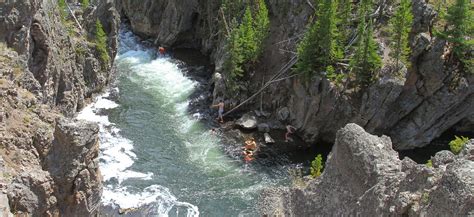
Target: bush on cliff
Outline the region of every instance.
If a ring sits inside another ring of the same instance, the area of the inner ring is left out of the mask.
[[[99,54],[100,59],[103,65],[108,63],[110,58],[107,51],[107,36],[101,23],[97,18],[96,22],[95,41],[96,49]]]
[[[455,139],[449,142],[449,144],[451,151],[455,154],[459,154],[462,149],[464,146],[469,140],[469,138],[468,137],[460,136],[462,137],[455,136]]]
[[[432,168],[433,167],[431,158],[430,161],[429,159],[425,165],[430,168]]]
[[[321,154],[318,154],[316,158],[312,161],[310,171],[311,169],[311,176],[314,178],[319,177],[321,175],[323,168],[323,159]]]

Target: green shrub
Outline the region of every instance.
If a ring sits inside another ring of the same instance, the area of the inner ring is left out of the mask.
[[[451,151],[455,154],[459,154],[463,147],[469,140],[469,138],[468,137],[460,136],[462,137],[455,136],[455,139],[449,142],[449,144]]]
[[[323,159],[321,154],[318,154],[316,158],[311,163],[311,169],[310,167],[311,172],[311,176],[314,178],[319,177],[321,174],[323,170]]]
[[[433,167],[431,158],[430,161],[429,159],[425,165],[428,167],[432,168]]]
[[[100,59],[102,62],[102,64],[106,64],[108,63],[110,58],[107,51],[107,36],[100,21],[97,18],[96,22],[96,26],[95,39],[96,49],[99,54]]]

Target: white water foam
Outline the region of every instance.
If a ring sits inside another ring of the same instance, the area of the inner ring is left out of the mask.
[[[199,216],[199,212],[197,207],[189,203],[178,201],[176,197],[172,195],[168,189],[162,186],[154,185],[148,187],[139,193],[130,193],[126,186],[119,185],[124,181],[132,178],[137,179],[148,180],[152,178],[153,173],[141,173],[129,169],[133,164],[136,159],[136,155],[132,152],[133,148],[133,142],[125,138],[120,135],[120,130],[113,125],[106,116],[96,114],[102,109],[112,109],[120,106],[107,98],[110,94],[108,92],[96,98],[96,102],[86,107],[78,114],[77,118],[94,122],[98,124],[100,128],[99,136],[101,145],[100,166],[104,181],[108,181],[114,179],[118,181],[118,186],[108,185],[104,186],[102,202],[114,206],[118,205],[121,209],[134,208],[150,204],[155,204],[157,216],[168,216],[168,214],[173,208],[177,208],[185,209],[188,217]]]
[[[118,107],[119,105],[105,97],[110,97],[108,92],[96,98],[96,102],[83,109],[77,116],[78,119],[86,120],[98,123],[100,130],[101,153],[100,160],[100,164],[101,168],[107,168],[102,170],[101,171],[105,182],[115,178],[119,184],[124,180],[130,178],[151,179],[152,173],[145,174],[129,170],[127,169],[132,165],[137,156],[132,152],[133,146],[133,142],[119,135],[120,130],[113,125],[109,120],[107,116],[99,115],[95,114],[101,109],[112,109]]]
[[[172,195],[170,191],[166,188],[162,186],[157,185],[153,185],[146,188],[141,192],[137,194],[133,194],[128,191],[127,187],[117,188],[112,191],[105,189],[103,198],[104,200],[111,201],[115,204],[120,204],[120,207],[138,207],[142,206],[149,205],[156,208],[154,213],[149,214],[155,214],[158,216],[168,216],[169,212],[174,208],[176,208],[178,212],[181,209],[185,209],[188,217],[199,216],[198,208],[194,205],[189,203],[183,202],[178,201],[176,197]]]
[[[150,204],[156,208],[156,212],[158,216],[168,216],[168,214],[174,207],[177,211],[185,209],[188,217],[199,216],[198,207],[192,204],[178,201],[167,188],[157,185],[153,185],[146,188],[141,192],[137,193],[131,193],[127,187],[122,185],[123,181],[129,179],[138,179],[147,180],[152,179],[154,174],[150,172],[146,173],[137,172],[129,169],[133,164],[137,157],[133,151],[133,142],[130,140],[120,135],[120,129],[110,122],[107,116],[102,115],[98,115],[101,109],[112,109],[118,107],[118,104],[108,99],[110,93],[109,92],[97,97],[95,102],[85,108],[78,114],[77,118],[98,123],[100,130],[99,134],[101,151],[100,156],[100,166],[104,181],[116,181],[117,185],[108,185],[104,186],[102,201],[103,203],[122,208],[136,208],[141,206]],[[148,82],[156,82],[156,78],[162,82],[170,85],[161,89],[168,95],[169,103],[174,103],[191,91],[194,87],[194,83],[181,74],[176,64],[171,63],[168,59],[159,58],[155,60],[152,60],[154,53],[140,45],[134,35],[130,32],[122,31],[120,36],[121,45],[117,61],[130,66],[132,70],[140,76],[149,76]]]

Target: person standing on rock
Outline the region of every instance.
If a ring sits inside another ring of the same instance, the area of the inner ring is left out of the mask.
[[[287,131],[285,135],[285,142],[288,142],[290,138],[288,137],[296,131],[296,128],[292,126],[289,124],[287,124],[286,127]]]
[[[215,119],[220,119],[220,123],[224,123],[223,117],[224,109],[224,105],[225,107],[223,100],[221,100],[223,99],[219,100],[219,103],[215,105],[212,105],[211,108],[218,107],[218,117]]]

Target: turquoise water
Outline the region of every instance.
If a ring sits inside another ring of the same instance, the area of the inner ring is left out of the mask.
[[[269,167],[268,162],[247,164],[243,163],[234,145],[221,142],[219,137],[210,133],[208,127],[199,119],[200,114],[188,114],[188,98],[200,84],[183,75],[183,69],[177,66],[178,61],[168,57],[159,57],[154,50],[142,46],[131,32],[121,31],[119,55],[116,60],[118,72],[117,87],[99,97],[95,103],[84,109],[77,117],[99,123],[100,127],[101,152],[100,163],[105,185],[103,202],[126,208],[150,204],[155,208],[149,215],[159,216],[257,216],[256,200],[261,189],[268,187],[288,184],[287,164],[272,162]]]

